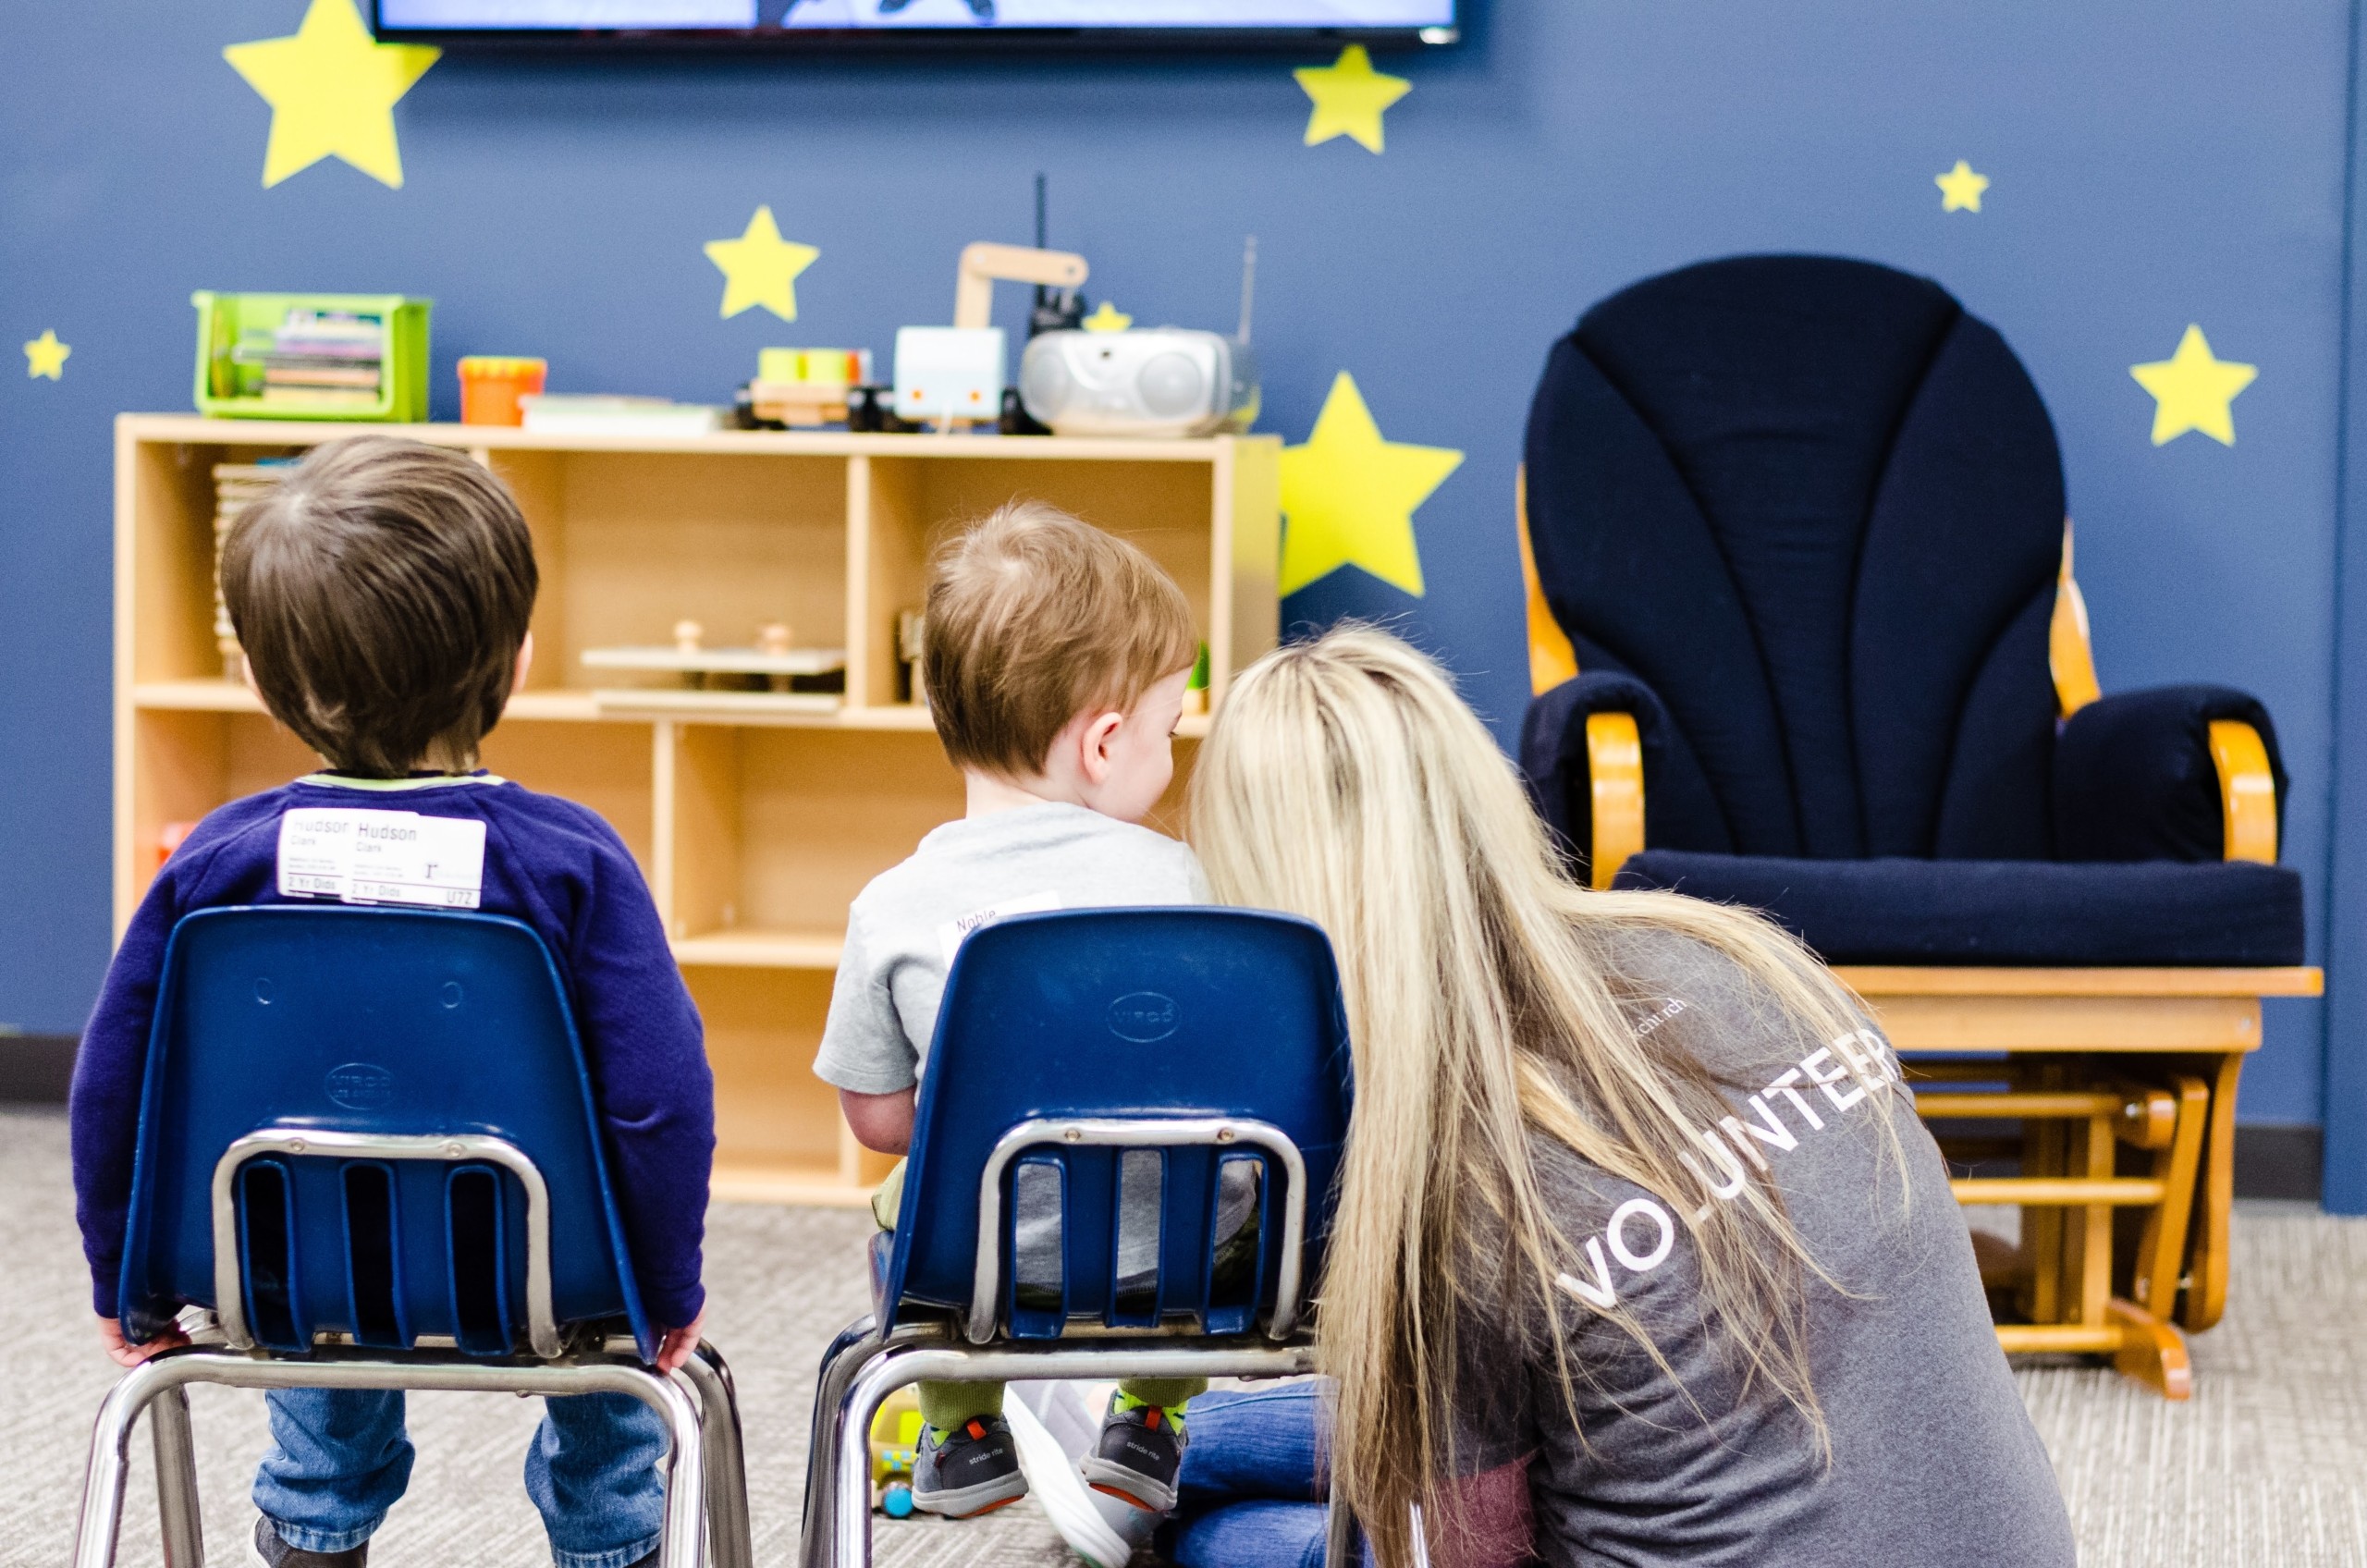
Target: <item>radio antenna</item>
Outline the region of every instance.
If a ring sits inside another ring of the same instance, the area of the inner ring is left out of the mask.
[[[1252,235],[1245,237],[1237,339],[1245,345],[1250,339],[1257,257],[1257,238]]]
[[[1047,175],[1042,171],[1037,171],[1035,177],[1035,226],[1034,236],[1035,247],[1039,251],[1047,249],[1048,228],[1048,213]],[[1036,285],[1034,291],[1034,303],[1039,311],[1047,302],[1047,291],[1044,286]]]

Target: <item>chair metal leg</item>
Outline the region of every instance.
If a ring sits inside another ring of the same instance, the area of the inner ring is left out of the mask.
[[[160,1517],[166,1568],[203,1568],[204,1550],[190,1407],[186,1387],[175,1386],[165,1388],[150,1406],[149,1418],[154,1452]]]
[[[841,1330],[823,1355],[818,1371],[814,1412],[809,1429],[809,1448],[800,1544],[799,1568],[828,1568],[835,1560],[834,1501],[837,1493],[838,1451],[835,1421],[849,1383],[884,1347],[873,1317],[866,1313]]]
[[[701,1568],[705,1559],[705,1525],[706,1486],[704,1438],[698,1407],[676,1382],[642,1368],[633,1368],[640,1385],[628,1390],[647,1403],[668,1427],[669,1443],[665,1519],[658,1557],[660,1568]]]
[[[754,1568],[752,1537],[746,1485],[742,1432],[731,1375],[720,1353],[705,1341],[677,1375],[687,1382],[700,1401],[707,1488],[706,1506],[711,1554],[716,1568]]]
[[[668,1481],[660,1558],[661,1568],[702,1568],[705,1555],[706,1470],[699,1406],[682,1386],[623,1358],[584,1356],[563,1362],[522,1365],[482,1362],[456,1354],[421,1354],[399,1361],[322,1349],[298,1362],[194,1347],[164,1354],[127,1372],[103,1402],[93,1430],[75,1547],[74,1568],[112,1568],[122,1509],[129,1433],[141,1413],[161,1396],[194,1381],[252,1389],[299,1388],[436,1390],[557,1395],[606,1391],[630,1394],[655,1411],[669,1430]]]
[[[135,1367],[116,1384],[102,1403],[92,1430],[73,1560],[76,1568],[112,1568],[124,1499],[129,1436],[142,1410],[174,1381],[159,1374],[165,1361],[162,1357]]]
[[[1354,1568],[1357,1559],[1355,1529],[1353,1515],[1341,1498],[1335,1482],[1327,1482],[1326,1540],[1324,1561],[1325,1568]]]

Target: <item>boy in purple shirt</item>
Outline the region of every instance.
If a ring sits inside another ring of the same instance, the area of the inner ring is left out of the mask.
[[[613,828],[585,806],[531,791],[476,768],[477,747],[529,670],[537,573],[526,523],[501,482],[460,452],[368,435],[319,447],[236,522],[222,556],[223,592],[255,689],[273,717],[327,761],[325,770],[219,808],[201,823],[163,867],[124,935],[78,1056],[70,1109],[77,1206],[103,1341],[125,1366],[184,1341],[177,1329],[133,1346],[121,1334],[117,1302],[145,1058],[166,946],[178,918],[197,909],[340,896],[304,865],[305,828],[356,829],[408,813],[462,851],[430,888],[373,888],[376,900],[481,910],[519,918],[542,937],[566,985],[589,1067],[642,1299],[664,1336],[658,1366],[671,1372],[697,1347],[703,1317],[700,1253],[713,1146],[713,1087],[701,1027],[642,876]],[[412,1461],[400,1391],[292,1390],[268,1395],[273,1441],[253,1487],[260,1515],[248,1557],[266,1568],[363,1568],[369,1537],[406,1487]],[[664,1429],[655,1415],[628,1395],[554,1397],[526,1460],[526,1484],[546,1526],[558,1568],[630,1568],[655,1560],[662,1524]]]

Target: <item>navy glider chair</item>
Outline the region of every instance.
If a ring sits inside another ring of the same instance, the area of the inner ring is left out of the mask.
[[[980,928],[963,941],[950,971],[922,1085],[895,1232],[875,1238],[875,1313],[852,1323],[823,1357],[812,1428],[802,1561],[809,1568],[870,1562],[868,1431],[885,1395],[914,1381],[1280,1375],[1312,1370],[1313,1341],[1304,1314],[1319,1268],[1349,1109],[1349,1049],[1331,949],[1318,927],[1290,916],[1237,909],[1084,910],[1012,918]]]
[[[2237,1079],[2261,1035],[2261,997],[2311,994],[2299,876],[2275,863],[2285,778],[2268,714],[2248,694],[2206,685],[2100,695],[2071,563],[2060,458],[2045,407],[2005,340],[1932,282],[1863,262],[1805,255],[1713,261],[1641,282],[1594,306],[1551,351],[1527,427],[1523,501],[1533,688],[1521,753],[1539,807],[1596,886],[1673,890],[1767,911],[1846,974],[1906,1057],[1966,1203],[2019,1206],[2022,1239],[1982,1264],[2008,1349],[2099,1354],[2176,1399],[2191,1387],[2181,1328],[2209,1329],[2226,1303]]]
[[[665,1568],[696,1568],[707,1530],[717,1568],[750,1568],[750,1542],[736,1404],[723,1359],[705,1344],[672,1380],[646,1366],[657,1344],[641,1308],[568,997],[545,947],[529,926],[502,916],[333,906],[274,906],[199,911],[178,923],[167,948],[145,1069],[119,1304],[127,1337],[143,1342],[177,1319],[195,1325],[193,1348],[166,1352],[125,1374],[102,1408],[93,1437],[76,1555],[77,1568],[112,1562],[131,1427],[152,1408],[167,1562],[202,1562],[187,1385],[443,1389],[559,1395],[617,1390],[641,1399],[668,1421],[673,1440],[662,1558]]]
[[[1662,888],[1765,909],[1835,964],[2262,967],[2301,962],[2304,922],[2299,876],[2272,863],[2286,780],[2268,713],[2249,694],[2201,684],[2094,697],[2084,621],[2070,577],[2060,456],[2044,404],[2002,337],[1932,282],[1865,262],[1814,256],[1749,256],[1705,263],[1638,283],[1593,307],[1552,349],[1528,418],[1525,468],[1534,665],[1564,677],[1530,704],[1520,755],[1540,810],[1600,887]]]

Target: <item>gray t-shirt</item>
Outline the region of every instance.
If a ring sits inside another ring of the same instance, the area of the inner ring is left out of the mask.
[[[1546,1342],[1486,1303],[1495,1292],[1476,1279],[1459,1349],[1457,1461],[1473,1542],[1527,1542],[1552,1567],[2071,1568],[2075,1549],[2060,1488],[1995,1340],[1966,1228],[1936,1147],[1903,1088],[1870,1091],[1822,1042],[1802,1038],[1753,996],[1728,960],[1683,937],[1624,937],[1613,950],[1629,1004],[1660,1041],[1681,1046],[1728,1085],[1727,1148],[1754,1145],[1809,1254],[1840,1287],[1801,1280],[1814,1390],[1832,1435],[1830,1469],[1799,1412],[1760,1385],[1748,1391],[1701,1309],[1695,1254],[1685,1228],[1648,1194],[1540,1138],[1538,1166],[1556,1224],[1579,1250],[1562,1326],[1576,1378],[1577,1425],[1573,1427]],[[1586,1292],[1611,1298],[1646,1326],[1677,1377],[1673,1379],[1621,1329],[1585,1305]],[[1888,1049],[1870,1032],[1854,1042],[1878,1080],[1893,1067]],[[1705,1157],[1704,1174],[1723,1184],[1740,1166]],[[1879,1121],[1885,1114],[1897,1137],[1908,1194]],[[1482,1549],[1453,1555],[1482,1562],[1518,1555]]]
[[[1000,917],[1062,909],[1208,902],[1206,881],[1192,850],[1178,840],[1073,804],[1044,802],[947,823],[927,834],[911,857],[873,880],[854,900],[815,1072],[835,1086],[863,1094],[890,1094],[917,1083],[954,952],[966,933]]]

